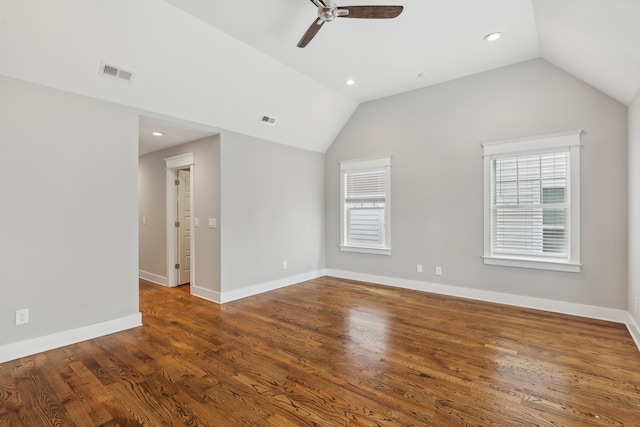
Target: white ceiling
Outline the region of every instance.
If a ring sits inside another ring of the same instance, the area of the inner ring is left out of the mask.
[[[139,120],[139,156],[152,152],[189,142],[201,139],[219,133],[219,131],[192,123],[177,122],[164,118],[160,119],[155,117],[141,116]],[[163,134],[162,136],[153,135],[154,132],[159,132]]]
[[[398,18],[376,20],[339,18],[325,25],[307,47],[302,49],[296,47],[298,41],[317,16],[317,9],[310,0],[236,0],[230,1],[166,0],[171,3],[232,36],[329,87],[359,102],[367,101],[538,57],[540,53],[531,0],[341,0],[336,5],[372,5],[401,4],[405,9]],[[505,37],[497,43],[487,43],[482,39],[487,33],[502,31]],[[349,79],[356,79],[356,84],[350,87],[344,83]],[[429,73],[426,79],[419,78],[418,73]]]
[[[228,130],[313,151],[326,151],[359,103],[430,85],[538,57],[543,58],[627,105],[640,88],[640,0],[339,0],[338,5],[401,4],[406,8],[398,18],[387,20],[338,19],[325,25],[305,50],[295,46],[317,14],[310,0],[110,0],[106,2],[79,0],[0,0],[0,74],[132,107],[156,117],[150,124],[141,119],[141,132],[148,125],[161,126],[160,116],[175,118],[166,123],[177,131],[191,128],[187,123],[198,123],[198,128]],[[102,61],[135,72],[134,81],[125,84],[100,77],[97,72]],[[483,41],[484,34],[500,30],[504,36],[494,44]],[[264,114],[279,118],[276,126],[266,126],[258,120]],[[352,77],[357,83],[349,87],[344,82]],[[427,78],[419,78],[418,73],[427,73]]]
[[[305,49],[296,48],[298,40],[317,16],[314,4],[308,0],[236,0],[232,1],[166,0],[174,5],[245,43],[358,102],[363,102],[438,83],[542,56],[624,103],[629,103],[640,86],[640,0],[344,0],[336,2],[337,6],[401,4],[405,10],[398,18],[387,20],[338,19],[324,25],[318,34]],[[490,32],[503,32],[503,38],[491,44],[482,39]],[[344,85],[347,79],[356,79],[356,86]],[[418,78],[419,73],[427,73],[427,78]]]
[[[628,105],[640,88],[640,0],[533,0],[542,57],[550,62],[623,103]]]

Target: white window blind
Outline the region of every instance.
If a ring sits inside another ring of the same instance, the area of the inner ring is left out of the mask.
[[[389,214],[390,168],[390,159],[380,159],[345,162],[341,163],[341,197],[342,216],[341,221],[341,250],[389,254],[389,229],[388,218]]]
[[[562,133],[483,143],[484,169],[484,264],[580,272],[580,131],[571,131]]]
[[[499,158],[493,160],[494,203],[492,207],[493,227],[493,254],[528,255],[568,259],[567,221],[569,209],[569,202],[567,189],[568,179],[569,153],[567,152]]]
[[[345,194],[345,201],[347,220],[347,244],[370,246],[385,246],[384,223],[384,214],[386,199],[386,171],[383,169],[364,172],[349,172],[345,174],[346,187]]]

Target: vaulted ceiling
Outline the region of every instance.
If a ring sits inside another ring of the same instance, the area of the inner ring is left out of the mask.
[[[382,20],[338,19],[325,25],[304,50],[295,45],[318,14],[310,0],[112,0],[99,2],[82,0],[0,0],[0,74],[133,107],[157,118],[141,121],[141,128],[163,125],[157,117],[171,118],[172,134],[193,126],[213,132],[225,129],[322,153],[328,148],[359,103],[435,84],[538,57],[543,58],[627,105],[640,89],[640,0],[345,0],[337,5],[367,5],[402,4],[405,10],[398,18]],[[131,82],[105,78],[98,73],[103,62],[134,73]],[[503,37],[492,43],[484,41],[484,35],[500,31]],[[262,115],[278,118],[274,127],[260,122]],[[355,85],[345,85],[347,79],[355,79]]]

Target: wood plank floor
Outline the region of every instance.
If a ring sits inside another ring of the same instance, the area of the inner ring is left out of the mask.
[[[640,355],[624,325],[324,277],[221,306],[190,296],[187,288],[170,289],[140,281],[140,292],[144,326],[0,365],[0,426],[350,426],[640,426]]]

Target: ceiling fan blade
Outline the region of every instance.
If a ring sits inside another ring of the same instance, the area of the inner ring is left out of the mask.
[[[315,6],[319,8],[322,7],[326,7],[326,4],[324,0],[310,0]]]
[[[314,37],[318,32],[324,23],[321,19],[316,19],[311,25],[300,40],[297,46],[300,48],[304,48]]]
[[[342,7],[338,7],[338,17],[347,18],[377,19],[387,19],[394,18],[400,15],[403,10],[403,6],[346,6]],[[343,12],[341,11],[346,11],[347,13]]]

